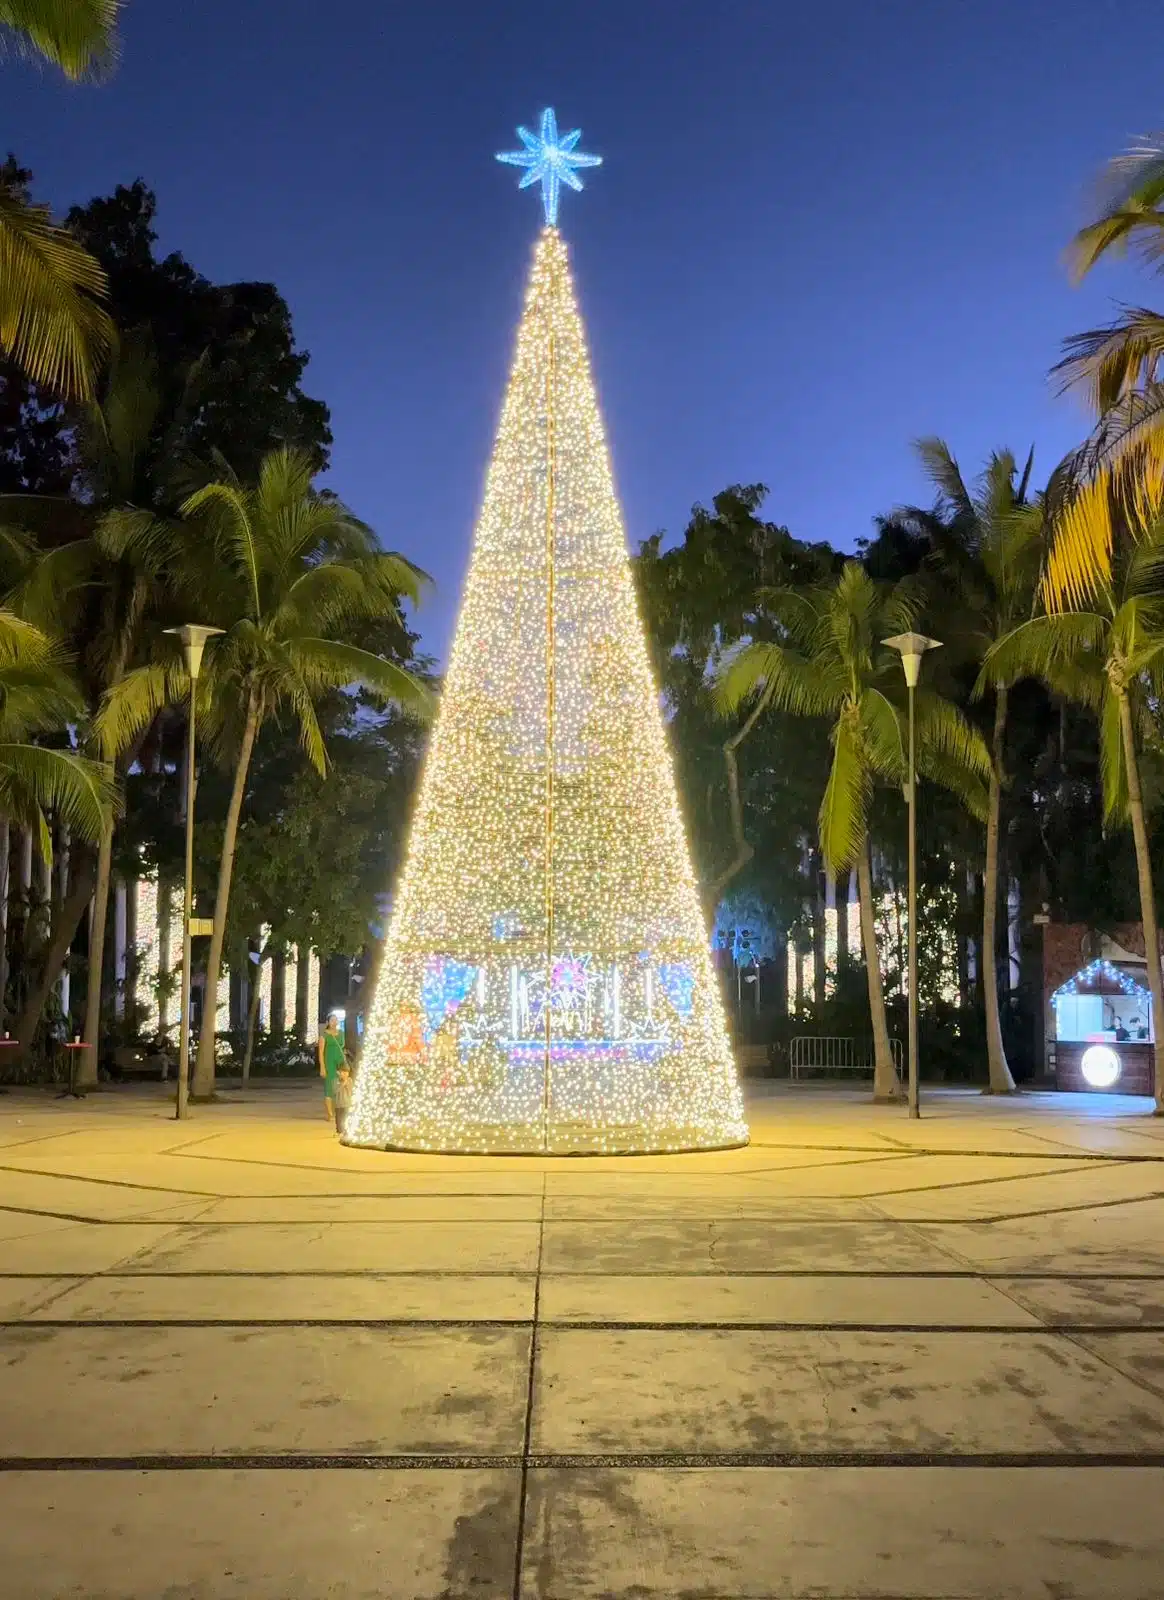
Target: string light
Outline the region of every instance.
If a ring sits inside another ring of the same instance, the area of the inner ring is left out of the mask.
[[[1056,1002],[1061,998],[1095,990],[1100,983],[1112,985],[1125,995],[1134,997],[1150,1004],[1150,991],[1108,960],[1102,958],[1093,961],[1075,974],[1051,994],[1052,1001]]]
[[[133,883],[134,902],[134,1010],[142,1032],[149,1037],[159,1032],[161,1023],[159,991],[159,980],[162,975],[162,932],[160,924],[159,890],[156,875],[138,877]]]
[[[162,974],[166,981],[158,1006],[158,1031],[161,1036],[167,1036],[171,1027],[177,1029],[180,1021],[180,987],[183,950],[181,899],[175,885],[167,884],[163,889],[159,916],[162,952]]]
[[[315,1042],[319,1033],[320,973],[320,961],[315,951],[309,949],[306,956],[308,967],[307,998],[303,1043],[311,1044]]]
[[[366,1034],[346,1143],[439,1151],[605,1153],[717,1148],[745,1142],[747,1130],[626,553],[625,538],[564,241],[548,226],[538,241],[442,700],[428,755]]]
[[[298,977],[298,947],[291,947],[284,962],[283,981],[283,1033],[288,1036],[294,1036],[296,1030]]]

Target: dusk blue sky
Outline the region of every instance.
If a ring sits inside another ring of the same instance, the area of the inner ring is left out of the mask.
[[[36,172],[36,193],[60,209],[140,175],[158,191],[160,240],[215,280],[272,279],[290,302],[300,343],[313,354],[304,386],[330,404],[335,435],[331,484],[384,538],[431,570],[439,587],[419,619],[426,647],[443,653],[450,637],[540,207],[493,158],[548,103],[606,162],[562,207],[632,544],[661,527],[679,534],[692,506],[733,481],[768,483],[768,514],[800,536],[851,548],[877,513],[928,494],[910,453],[912,438],[941,432],[969,470],[994,446],[1035,447],[1043,475],[1085,427],[1079,403],[1056,398],[1046,376],[1064,335],[1105,318],[1111,299],[1158,301],[1160,290],[1133,264],[1105,266],[1080,290],[1068,285],[1061,258],[1103,160],[1164,121],[1158,6],[1146,0],[880,0],[788,5],[779,0],[601,0],[565,7],[514,0],[330,0],[134,0],[126,13],[122,67],[107,86],[68,86],[54,72],[3,62],[3,142]]]

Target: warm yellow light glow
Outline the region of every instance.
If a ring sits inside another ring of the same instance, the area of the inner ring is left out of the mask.
[[[159,981],[162,974],[162,942],[160,920],[159,892],[156,877],[137,877],[132,886],[135,899],[134,914],[135,943],[134,960],[134,1001],[139,1030],[145,1035],[152,1037],[160,1028]]]
[[[320,978],[321,970],[319,957],[314,950],[307,950],[306,957],[308,964],[307,1000],[303,1042],[311,1045],[317,1040],[319,1033]]]
[[[621,519],[564,242],[548,227],[538,242],[437,725],[434,731],[366,1035],[347,1143],[450,1151],[611,1152],[723,1147],[747,1139],[743,1107],[675,791],[661,713],[636,605]]]
[[[293,1037],[295,1033],[297,1013],[298,959],[297,947],[291,946],[288,951],[284,962],[283,977],[283,1033]]]

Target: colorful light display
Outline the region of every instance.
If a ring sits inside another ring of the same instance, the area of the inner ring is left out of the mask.
[[[538,241],[437,724],[434,728],[370,1017],[345,1142],[438,1151],[604,1153],[716,1148],[745,1142],[747,1130],[626,553],[625,538],[564,241],[549,225]]]

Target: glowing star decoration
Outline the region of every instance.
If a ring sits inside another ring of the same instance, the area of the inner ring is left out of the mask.
[[[478,1153],[627,1153],[722,1148],[748,1139],[741,1096],[673,780],[670,755],[633,586],[625,536],[564,241],[548,226],[538,240],[438,717],[433,730],[369,1014],[345,1142],[366,1147]]]
[[[602,157],[579,152],[576,147],[581,137],[581,129],[559,136],[554,110],[548,107],[542,114],[539,132],[535,134],[522,126],[516,130],[524,146],[524,150],[497,154],[496,159],[505,164],[527,169],[518,186],[523,189],[540,182],[546,224],[551,227],[557,226],[560,190],[563,183],[575,191],[582,191],[583,185],[576,171],[602,165]]]

